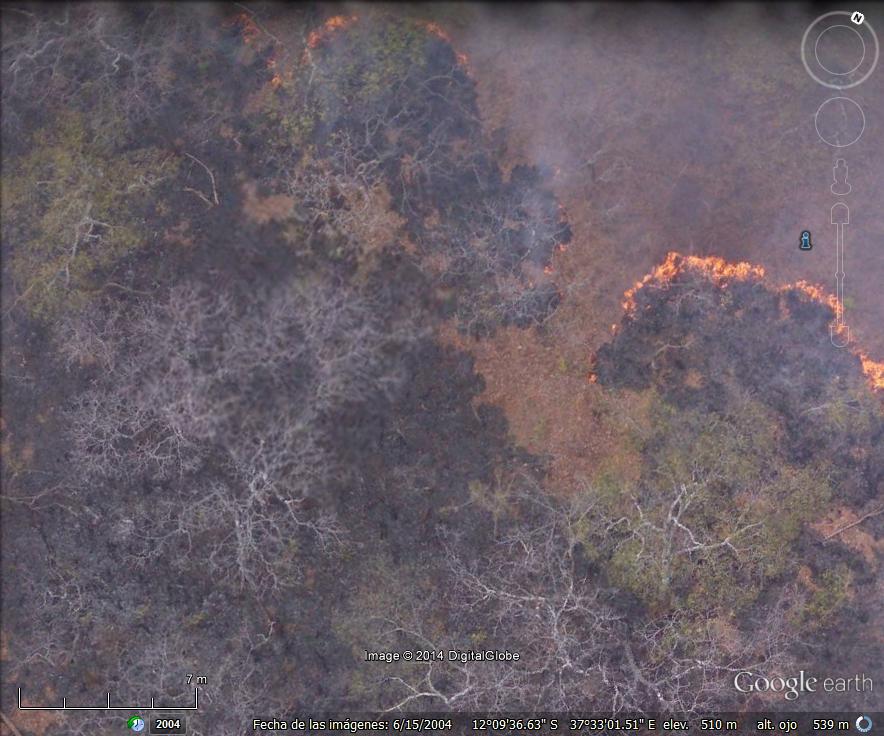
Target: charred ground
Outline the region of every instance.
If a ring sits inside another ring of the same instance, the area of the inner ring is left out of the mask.
[[[857,356],[827,349],[832,308],[814,291],[776,288],[752,271],[723,285],[716,269],[673,258],[631,295],[622,326],[591,362],[588,348],[576,368],[584,385],[589,368],[613,403],[640,394],[645,410],[619,431],[640,461],[629,478],[601,466],[565,491],[546,482],[555,457],[523,447],[501,408],[482,401],[486,386],[476,357],[503,333],[549,342],[561,333],[554,317],[567,298],[551,265],[574,237],[545,172],[534,166],[502,166],[502,132],[485,127],[471,70],[437,23],[393,11],[332,15],[321,8],[74,4],[4,8],[3,191],[3,561],[4,711],[17,682],[39,683],[33,697],[87,701],[112,685],[119,697],[137,699],[147,687],[164,700],[189,698],[184,673],[205,672],[213,733],[235,733],[256,715],[382,708],[672,710],[778,704],[738,702],[726,675],[735,667],[780,669],[813,656],[801,643],[807,631],[827,637],[860,583],[876,579],[876,567],[850,544],[823,545],[813,526],[831,508],[863,513],[880,500],[881,409]],[[383,668],[359,661],[364,648],[497,646],[522,651],[523,662]],[[28,722],[21,731],[90,733],[101,721]],[[596,412],[578,421],[611,425],[617,417]]]

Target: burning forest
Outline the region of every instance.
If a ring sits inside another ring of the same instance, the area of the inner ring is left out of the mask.
[[[693,713],[794,707],[733,689],[733,672],[833,668],[835,651],[868,670],[864,643],[880,619],[859,591],[880,581],[884,451],[884,368],[860,339],[836,350],[828,332],[853,305],[838,303],[810,278],[781,278],[780,264],[673,238],[663,251],[616,213],[631,196],[633,166],[606,128],[588,134],[597,150],[579,175],[529,142],[535,130],[505,116],[513,80],[491,74],[502,25],[473,8],[464,17],[438,7],[32,3],[3,9],[2,715],[14,734],[80,735],[119,726],[101,710],[40,718],[12,707],[21,682],[38,698],[90,703],[97,692],[135,703],[147,689],[172,707],[186,708],[193,690],[187,673],[206,673],[191,734],[239,734],[256,716],[388,712],[518,712]],[[422,649],[463,652],[458,658],[426,661],[365,656]]]

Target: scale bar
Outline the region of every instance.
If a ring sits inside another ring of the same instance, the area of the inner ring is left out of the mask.
[[[80,710],[140,711],[158,710],[163,711],[193,711],[198,710],[199,688],[195,686],[193,706],[155,706],[155,699],[151,697],[150,706],[110,706],[110,693],[107,692],[106,705],[100,706],[68,706],[64,696],[62,706],[25,706],[22,702],[22,688],[18,687],[18,710],[25,711],[47,711]]]

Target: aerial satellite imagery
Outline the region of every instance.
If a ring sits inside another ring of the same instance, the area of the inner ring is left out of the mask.
[[[331,734],[855,734],[884,730],[884,65],[878,63],[884,6],[811,3],[562,3],[8,2],[0,3],[2,128],[0,414],[0,736]]]

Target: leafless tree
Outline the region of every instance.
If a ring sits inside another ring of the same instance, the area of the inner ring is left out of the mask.
[[[99,308],[69,320],[61,329],[61,350],[71,361],[94,362],[98,373],[91,388],[73,399],[67,415],[75,472],[86,484],[147,482],[171,490],[141,509],[142,542],[149,547],[133,553],[151,558],[170,542],[207,551],[207,561],[220,577],[263,591],[286,585],[295,578],[297,541],[306,534],[324,546],[342,543],[342,531],[327,511],[322,511],[322,489],[342,471],[324,437],[339,408],[393,392],[403,377],[395,349],[412,337],[409,329],[382,325],[371,305],[348,289],[286,287],[242,307],[223,293],[179,285],[164,303],[142,303],[124,318],[113,310],[101,317]]]
[[[351,253],[371,246],[365,241],[367,235],[387,231],[387,238],[394,235],[387,203],[381,196],[382,179],[378,159],[359,158],[350,132],[341,131],[332,135],[328,156],[315,160],[300,160],[283,173],[289,195],[297,202],[297,217],[308,225],[312,232],[322,232],[336,239],[341,239],[346,250]]]
[[[185,625],[174,617],[167,617],[163,631],[152,630],[150,636],[115,636],[117,621],[105,618],[99,622],[107,628],[96,641],[88,638],[72,642],[74,666],[82,666],[86,648],[99,644],[114,655],[103,658],[102,676],[90,678],[91,686],[80,685],[66,695],[68,706],[103,705],[109,694],[112,705],[136,704],[148,707],[152,702],[168,710],[144,714],[173,718],[177,715],[188,719],[188,731],[200,736],[210,733],[237,733],[257,715],[282,713],[292,705],[281,697],[276,677],[261,670],[260,660],[275,644],[280,634],[274,623],[252,622],[233,616],[222,624],[200,629]],[[87,710],[59,714],[59,720],[49,725],[58,732],[78,736],[107,732],[117,726],[120,718],[111,711]],[[193,711],[174,711],[169,708],[192,706],[195,688],[199,688],[199,718],[193,718]],[[25,692],[25,703],[40,702],[38,692]],[[197,683],[195,675],[207,676],[208,683]]]
[[[659,498],[655,509],[648,511],[639,498],[633,497],[634,516],[625,515],[608,521],[608,529],[627,532],[618,543],[628,540],[638,544],[632,559],[638,567],[653,567],[654,573],[659,573],[662,585],[669,586],[673,577],[673,568],[678,560],[703,555],[726,554],[740,560],[741,556],[751,556],[755,539],[762,526],[761,522],[746,520],[746,512],[735,516],[728,530],[719,530],[717,534],[696,527],[689,519],[692,503],[702,496],[704,482],[695,481],[689,484],[682,483],[673,488],[670,497],[661,503]]]
[[[20,105],[41,104],[48,99],[65,104],[92,104],[114,110],[123,121],[136,122],[158,110],[175,84],[174,51],[182,46],[196,20],[185,10],[161,4],[131,8],[113,4],[66,4],[55,7],[27,4],[4,8],[3,43],[4,124],[16,126],[22,124],[18,117]]]
[[[674,610],[650,615],[617,604],[618,591],[608,586],[599,572],[593,573],[585,557],[588,546],[605,545],[608,522],[591,494],[580,494],[569,504],[559,504],[529,485],[517,499],[521,520],[501,535],[492,554],[484,561],[465,561],[451,544],[446,563],[454,592],[446,593],[444,606],[457,625],[441,633],[428,628],[426,615],[386,616],[382,629],[387,645],[435,650],[476,648],[464,632],[480,630],[484,648],[508,649],[521,655],[518,661],[466,662],[433,661],[411,666],[384,680],[383,703],[387,709],[520,710],[594,710],[618,712],[699,712],[733,702],[732,676],[740,670],[764,671],[784,664],[791,637],[786,608],[795,591],[785,591],[778,602],[767,609],[751,631],[739,630],[714,610]]]

